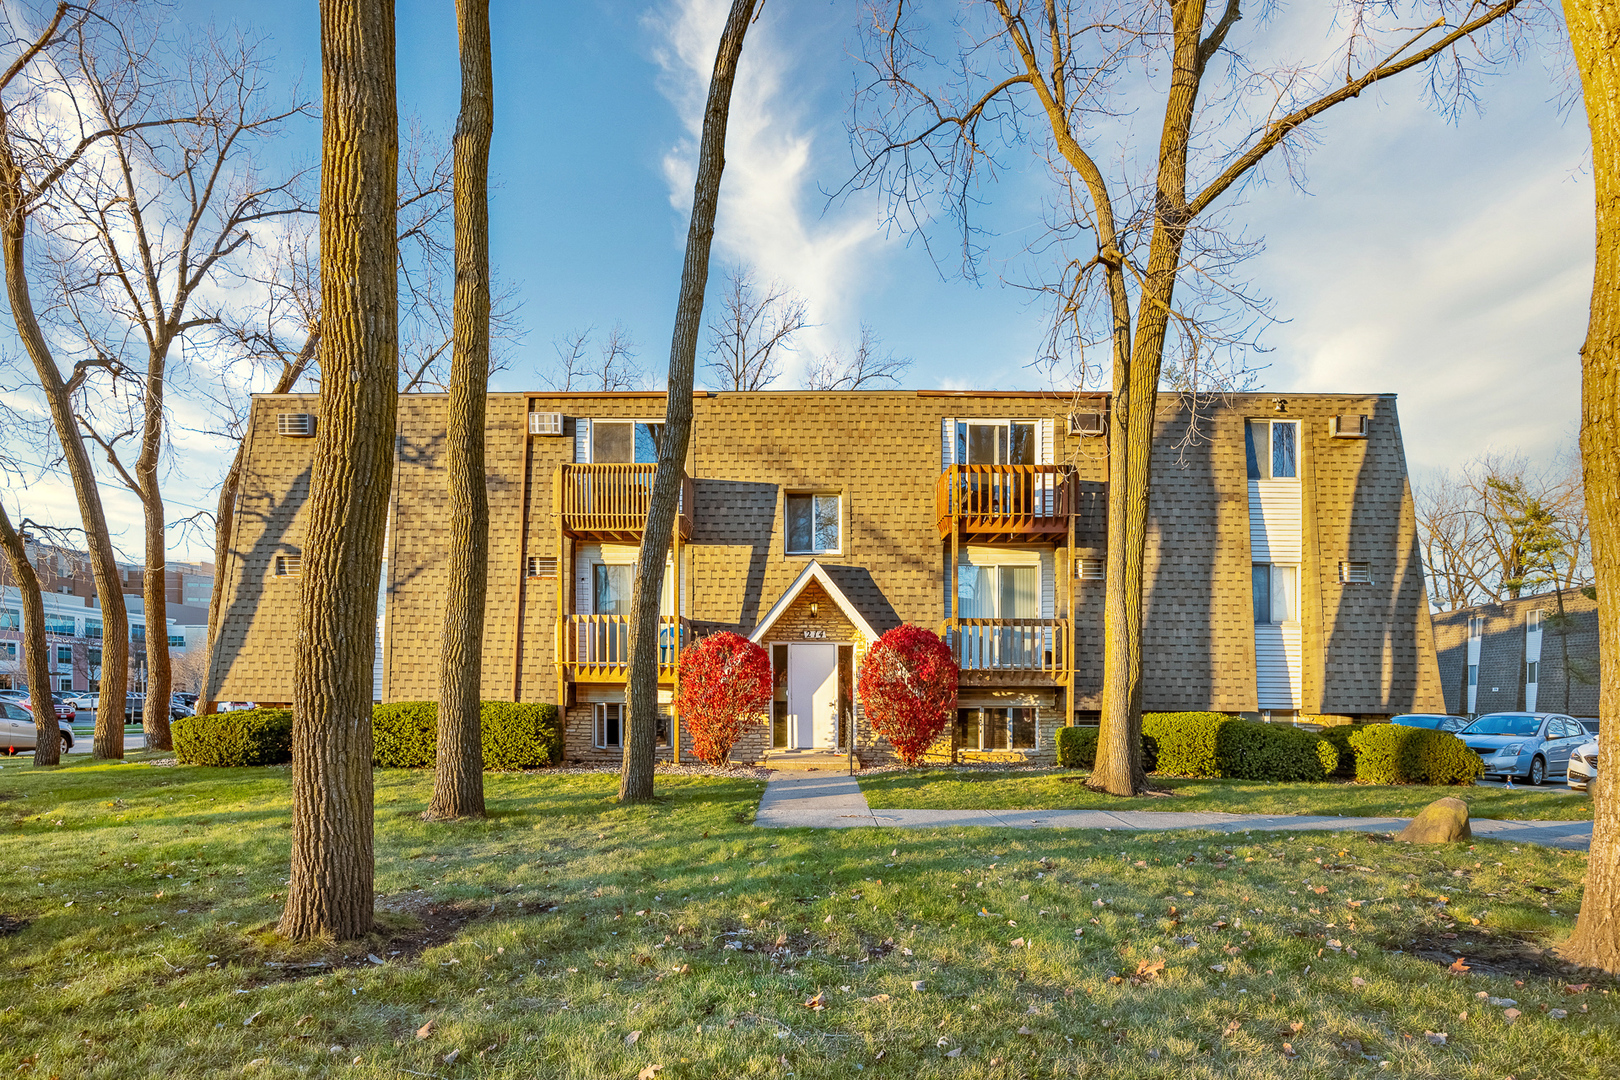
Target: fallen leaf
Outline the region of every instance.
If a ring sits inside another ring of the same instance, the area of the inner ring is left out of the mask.
[[[1367,986],[1367,981],[1358,976],[1359,977],[1352,977],[1351,982],[1352,987],[1358,988]]]
[[[384,961],[373,954],[368,953],[367,957],[368,961],[376,965],[383,965]]]
[[[262,1015],[262,1011],[254,1013],[243,1021],[243,1026],[250,1026]]]
[[[1503,1016],[1510,1024],[1515,1021],[1521,1014],[1520,1010],[1513,1008],[1509,1008],[1504,1011]]]
[[[638,1041],[642,1033],[640,1030],[633,1030],[626,1035],[624,1039],[624,1043],[627,1047],[634,1046]]]
[[[637,1080],[656,1080],[656,1075],[666,1067],[660,1064],[646,1066],[637,1073]]]
[[[1425,1030],[1424,1035],[1428,1042],[1432,1045],[1447,1045],[1448,1034],[1444,1032],[1434,1032]]]
[[[1025,947],[1025,940],[1021,937],[1013,940],[1009,943],[1011,947]]]
[[[444,1056],[442,1060],[446,1064],[453,1064],[455,1060],[459,1057],[460,1052],[459,1048],[452,1050]]]
[[[953,1059],[958,1058],[962,1052],[962,1048],[958,1047],[946,1052],[945,1057]]]
[[[873,1003],[882,1003],[890,1001],[892,996],[886,994],[879,994],[864,998],[862,1000]]]
[[[1463,956],[1458,956],[1449,967],[1448,971],[1459,974],[1471,970],[1470,965],[1465,964]]]
[[[819,991],[815,996],[803,1002],[804,1006],[818,1011],[825,1009],[825,994]]]
[[[1548,1015],[1550,1019],[1559,1020],[1567,1019],[1568,1014],[1566,1010],[1554,1008],[1548,1011]]]
[[[920,980],[911,982],[911,989],[915,992],[919,992],[925,989],[925,982]]]
[[[1165,967],[1164,959],[1149,960],[1144,958],[1139,962],[1136,975],[1142,978],[1151,978],[1161,973]]]
[[[1034,1032],[1028,1026],[1022,1026],[1018,1029],[1017,1034],[1022,1035],[1032,1035]]]
[[[1566,993],[1573,994],[1578,994],[1583,993],[1590,988],[1590,983],[1581,983],[1579,984],[1566,984],[1565,989]]]
[[[1227,1026],[1224,1033],[1225,1037],[1235,1034],[1241,1027],[1240,1021],[1233,1019]]]
[[[429,1020],[416,1030],[415,1034],[417,1039],[424,1040],[431,1036],[435,1027],[435,1021]]]

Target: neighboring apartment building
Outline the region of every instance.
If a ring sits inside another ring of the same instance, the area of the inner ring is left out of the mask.
[[[1432,616],[1447,712],[1471,716],[1500,711],[1552,711],[1580,717],[1597,717],[1601,670],[1596,601],[1574,588],[1438,613]]]
[[[52,689],[56,692],[90,692],[99,690],[103,620],[87,552],[41,542],[25,535],[25,549],[37,575],[46,610],[48,648],[51,652]],[[168,569],[168,637],[172,649],[185,649],[188,641],[199,647],[206,638],[207,609],[211,600],[213,564],[170,563]],[[0,560],[0,690],[26,685],[18,593],[7,562]],[[130,622],[130,693],[144,693],[146,665],[146,632],[142,595],[143,569],[130,563],[118,566]]]
[[[765,646],[777,674],[771,726],[740,760],[772,747],[836,749],[877,750],[854,700],[854,679],[864,652],[880,633],[908,621],[943,633],[962,670],[956,738],[967,753],[1050,758],[1057,728],[1100,708],[1107,468],[1106,396],[983,392],[784,392],[698,394],[676,539],[667,561],[660,677],[666,704],[675,692],[677,652],[698,636],[726,628]],[[1193,441],[1185,401],[1167,395],[1159,417],[1146,574],[1145,707],[1151,710],[1216,709],[1280,718],[1357,718],[1440,707],[1441,695],[1395,402],[1390,395],[1234,395],[1209,403]],[[570,760],[614,760],[622,751],[630,595],[665,404],[663,394],[491,394],[487,422],[490,569],[483,674],[485,698],[562,703]],[[290,699],[301,551],[318,397],[259,397],[254,401],[209,697],[283,703]],[[381,630],[381,701],[435,698],[446,566],[445,397],[413,394],[400,400]],[[664,757],[681,744],[678,717],[665,717],[658,733]]]

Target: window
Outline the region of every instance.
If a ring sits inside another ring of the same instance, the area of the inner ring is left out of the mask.
[[[184,648],[186,645],[186,637],[182,634],[170,634],[167,638],[170,648]]]
[[[1339,580],[1343,583],[1371,584],[1370,563],[1364,562],[1340,561],[1339,566]]]
[[[1540,631],[1541,627],[1542,617],[1544,613],[1539,608],[1526,612],[1526,627],[1527,633],[1536,633]]]
[[[278,577],[298,577],[301,573],[301,554],[277,554],[274,561],[274,574]]]
[[[1039,565],[996,565],[988,566],[958,565],[958,612],[962,619],[1036,619],[1040,617],[1039,602]]]
[[[75,635],[75,621],[73,617],[47,614],[45,622],[45,628],[47,633],[71,636]]]
[[[633,565],[595,563],[593,567],[593,614],[629,617],[635,582],[635,569]]]
[[[1469,618],[1469,636],[1470,640],[1477,641],[1481,639],[1483,635],[1484,618],[1479,616],[1474,616]]]
[[[957,744],[960,749],[975,750],[1034,749],[1036,709],[1024,707],[1008,708],[961,708],[957,710],[956,726]]]
[[[190,606],[210,606],[212,597],[212,580],[206,579],[186,578],[183,584],[183,602]]]
[[[773,686],[771,720],[772,728],[772,748],[786,748],[788,744],[787,686],[788,672],[788,647],[784,644],[772,644]]]
[[[1526,682],[1530,686],[1538,683],[1538,675],[1539,661],[1527,661]]]
[[[85,623],[85,637],[98,640],[102,638],[103,634],[103,623],[99,620],[91,620],[87,619]]]
[[[132,625],[130,628],[130,637],[132,643],[137,643],[144,644],[146,637],[146,629],[144,625]]]
[[[601,703],[594,706],[594,722],[593,745],[600,749],[616,749],[622,747],[622,723],[624,706],[619,703]]]
[[[833,494],[790,495],[785,499],[786,531],[786,553],[791,554],[835,554],[841,551],[841,500],[839,495]]]
[[[1248,478],[1252,480],[1294,478],[1298,475],[1297,422],[1252,420],[1246,422],[1246,458]]]
[[[1257,564],[1252,566],[1252,580],[1254,621],[1256,625],[1273,625],[1298,621],[1297,594],[1297,566],[1285,564]]]
[[[71,692],[73,689],[73,681],[71,677],[64,677],[59,680],[59,690],[65,692]]]
[[[1478,681],[1478,664],[1470,664],[1468,667],[1468,686],[1471,688],[1477,687]]]
[[[57,646],[56,651],[56,659],[59,664],[72,664],[72,646]]]
[[[19,611],[12,609],[0,608],[0,630],[20,630],[20,615]]]
[[[1075,577],[1081,580],[1106,580],[1105,560],[1099,558],[1081,557],[1076,560],[1075,567]]]
[[[100,665],[102,661],[102,650],[98,647],[91,647],[87,649],[87,664],[94,666]]]
[[[1032,465],[1037,463],[1036,426],[1034,422],[1008,421],[959,421],[957,425],[955,461],[959,464],[978,465]]]
[[[16,642],[0,642],[0,659],[16,660],[18,654]]]
[[[628,421],[597,421],[591,424],[591,459],[593,463],[657,463],[658,449],[663,425],[659,423]]]

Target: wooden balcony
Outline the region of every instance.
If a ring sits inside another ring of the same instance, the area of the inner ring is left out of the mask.
[[[936,485],[936,512],[940,537],[949,537],[955,529],[966,542],[1049,542],[1066,534],[1072,502],[1071,468],[1066,465],[954,465],[939,476]]]
[[[1068,679],[1066,659],[1070,632],[1068,619],[958,619],[945,621],[940,634],[955,655],[961,683],[972,685],[1008,683],[1060,684]]]
[[[562,466],[558,473],[556,490],[557,508],[563,531],[569,536],[588,540],[634,543],[639,542],[645,526],[656,468],[656,464],[576,464]],[[691,532],[692,480],[684,475],[676,522],[681,540],[689,539]]]
[[[569,681],[588,683],[623,683],[627,680],[631,630],[629,616],[597,615],[571,615],[559,625],[557,654]],[[693,639],[689,620],[666,616],[660,620],[659,681],[673,681],[681,649]]]

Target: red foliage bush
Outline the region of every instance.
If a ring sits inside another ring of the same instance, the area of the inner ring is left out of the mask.
[[[858,697],[875,731],[887,739],[906,766],[914,766],[952,719],[957,701],[958,669],[950,648],[933,632],[917,626],[903,625],[883,634],[863,659],[858,682]]]
[[[763,724],[772,696],[772,674],[769,656],[763,648],[731,632],[714,633],[683,652],[680,663],[680,686],[678,702],[681,730],[690,735],[692,752],[704,763],[714,766],[724,765],[734,745],[748,727]]]

